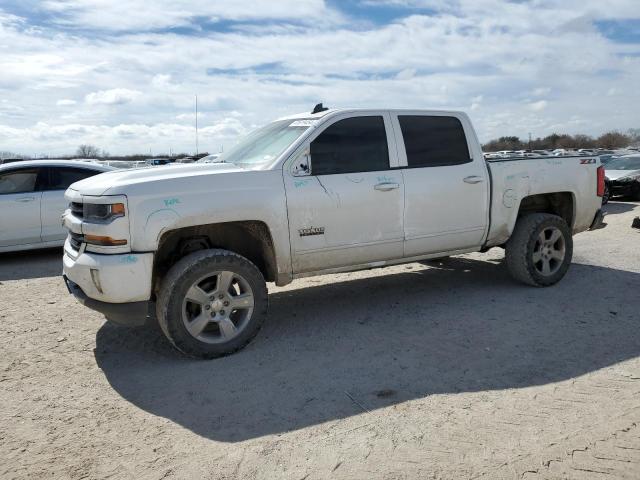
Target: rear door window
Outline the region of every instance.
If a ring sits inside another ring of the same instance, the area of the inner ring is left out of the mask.
[[[408,167],[430,167],[456,165],[472,162],[468,147],[466,137],[460,120],[454,117],[444,116],[399,115],[398,118],[401,129],[407,156]]]
[[[324,175],[385,170],[389,169],[389,153],[383,116],[360,116],[337,121],[328,127],[312,142],[310,147],[311,163],[311,174],[316,175]]]
[[[98,174],[103,172],[89,169],[69,167],[49,167],[48,183],[45,190],[65,190],[73,183]]]

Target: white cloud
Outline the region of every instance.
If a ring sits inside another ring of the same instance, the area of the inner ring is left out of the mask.
[[[545,100],[541,100],[536,102],[532,102],[527,105],[529,109],[533,111],[538,112],[543,110],[547,108],[548,104],[549,103]]]
[[[54,22],[64,26],[81,25],[85,28],[95,28],[118,31],[127,30],[138,31],[177,27],[194,26],[195,19],[205,18],[214,23],[220,20],[233,20],[237,21],[286,19],[302,21],[306,23],[324,23],[329,20],[340,18],[334,11],[327,8],[323,0],[254,0],[247,2],[232,0],[155,0],[152,4],[146,0],[114,0],[106,2],[102,0],[47,0],[43,6],[54,14]]]
[[[547,87],[538,87],[540,88],[536,88],[532,91],[532,95],[537,97],[550,95],[549,94],[551,93],[551,89]]]
[[[104,90],[90,93],[85,96],[85,102],[90,105],[104,104],[107,105],[120,105],[132,102],[133,100],[142,95],[142,92],[136,90],[132,90],[124,88],[115,88],[117,89]]]
[[[20,153],[53,156],[68,154],[81,144],[92,144],[104,149],[108,149],[111,153],[151,152],[156,154],[181,151],[188,152],[195,152],[195,126],[170,123],[160,123],[152,125],[138,124],[119,124],[114,126],[102,125],[68,124],[54,125],[43,121],[24,128],[18,128],[0,125],[0,144],[8,150]],[[199,129],[199,137],[200,151],[219,151],[222,146],[228,147],[233,144],[238,137],[246,132],[246,128],[236,118],[225,118]],[[25,150],[24,142],[30,142],[38,147]],[[113,146],[117,147],[115,152],[111,151]]]
[[[157,74],[152,77],[151,81],[151,85],[156,88],[165,90],[168,89],[172,89],[177,86],[171,82],[171,74]]]
[[[75,100],[69,99],[61,99],[56,101],[56,105],[59,106],[71,106],[76,104],[77,103]]]
[[[416,73],[417,73],[415,68],[406,68],[397,73],[397,74],[395,78],[399,80],[410,80],[415,77]]]
[[[637,112],[640,94],[633,80],[640,77],[640,45],[609,40],[592,24],[595,19],[639,17],[636,0],[604,3],[593,0],[506,2],[495,0],[399,0],[391,3],[438,9],[437,14],[423,15],[420,9],[407,10],[405,17],[382,23],[350,19],[326,2],[289,0],[251,2],[196,0],[159,0],[140,7],[142,0],[51,0],[39,4],[39,9],[54,17],[44,26],[22,14],[0,13],[0,128],[16,135],[0,137],[1,146],[22,152],[74,151],[78,143],[93,143],[115,154],[148,150],[149,143],[171,144],[173,150],[193,148],[192,136],[194,96],[198,94],[201,127],[214,145],[231,142],[230,133],[244,131],[286,114],[310,110],[317,101],[335,107],[382,107],[468,109],[483,141],[502,135],[544,135],[554,130],[597,134],[605,130],[639,127]],[[58,109],[71,99],[79,100],[74,108]],[[590,118],[586,124],[577,124],[574,118]]]
[[[196,117],[196,116],[195,112],[191,113],[186,113],[180,114],[175,117],[178,120],[184,121],[186,120],[190,121],[194,121]],[[199,120],[203,119],[207,114],[199,111],[197,116]]]

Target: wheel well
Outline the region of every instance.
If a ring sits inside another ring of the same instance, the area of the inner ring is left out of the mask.
[[[154,291],[159,287],[158,283],[165,275],[168,270],[181,258],[195,251],[211,248],[220,248],[232,251],[243,256],[255,264],[264,276],[266,281],[275,281],[277,270],[273,241],[268,227],[261,221],[243,221],[193,226],[169,231],[162,235],[154,260]]]
[[[569,192],[558,192],[554,193],[539,194],[528,196],[522,199],[518,214],[519,217],[529,213],[548,213],[557,215],[564,219],[571,229],[573,225],[574,219],[574,201],[573,194]]]

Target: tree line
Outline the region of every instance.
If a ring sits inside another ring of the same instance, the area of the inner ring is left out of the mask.
[[[530,141],[516,136],[505,136],[489,141],[483,145],[483,151],[492,152],[504,150],[540,150],[594,148],[616,149],[632,146],[640,146],[640,129],[630,129],[625,133],[614,131],[605,133],[597,137],[581,134],[572,135],[568,134],[558,134],[554,133],[543,138],[539,137]],[[63,155],[55,158],[92,158],[130,160],[142,160],[149,158],[149,154],[136,154],[112,156],[106,151],[91,145],[82,144],[78,147],[74,155]],[[28,158],[28,156],[6,151],[0,151],[0,159],[7,158]],[[188,153],[172,154],[172,158],[188,157]],[[154,157],[170,157],[166,154],[159,154]],[[207,152],[202,152],[198,157],[205,156]]]
[[[539,150],[595,148],[616,149],[640,144],[640,129],[630,129],[627,133],[623,133],[615,131],[605,133],[597,137],[581,134],[572,135],[554,133],[543,138],[539,137],[531,140],[526,139],[522,139],[516,136],[504,136],[490,141],[483,145],[483,150],[488,152],[506,150]]]

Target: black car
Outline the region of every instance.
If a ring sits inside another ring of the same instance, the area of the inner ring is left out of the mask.
[[[620,196],[629,197],[634,200],[640,200],[640,154],[636,155],[628,155],[611,159],[606,165],[606,185],[608,188],[609,197]]]

